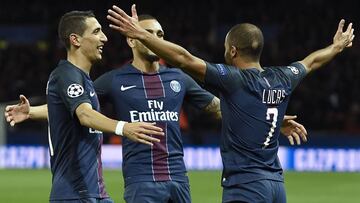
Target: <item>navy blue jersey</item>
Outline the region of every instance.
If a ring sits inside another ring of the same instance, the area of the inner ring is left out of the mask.
[[[222,186],[229,186],[264,179],[283,181],[282,170],[280,163],[277,156],[278,146],[278,139],[280,132],[280,128],[289,100],[290,94],[299,82],[306,74],[305,68],[299,63],[294,63],[289,66],[267,67],[262,72],[255,68],[243,70],[222,64],[213,64],[207,63],[207,67],[205,79],[205,83],[210,85],[219,90],[220,94],[222,120],[221,153],[224,167],[223,171]]]
[[[47,88],[47,98],[49,126],[49,140],[51,160],[51,169],[53,176],[50,200],[60,200],[86,198],[92,197],[95,198],[103,198],[108,196],[105,190],[102,173],[101,148],[103,137],[102,133],[90,128],[81,125],[76,115],[75,111],[78,106],[83,103],[89,103],[95,111],[99,111],[99,102],[94,90],[92,81],[87,74],[67,61],[60,61],[57,67],[50,75]]]
[[[178,69],[172,69],[161,67],[158,72],[152,74],[144,73],[134,67],[130,63],[123,67],[112,71],[105,74],[96,80],[94,84],[96,91],[99,96],[105,96],[111,101],[115,108],[117,119],[132,122],[142,121],[143,122],[156,122],[156,125],[164,130],[165,136],[157,136],[162,141],[159,143],[154,143],[153,147],[143,144],[134,142],[124,137],[123,140],[123,174],[126,185],[134,182],[151,181],[165,181],[172,180],[182,182],[187,182],[188,180],[183,159],[183,147],[179,124],[179,115],[184,98],[197,107],[203,108],[211,102],[214,96],[199,87],[195,81]]]

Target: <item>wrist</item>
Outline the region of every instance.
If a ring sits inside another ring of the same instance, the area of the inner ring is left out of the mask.
[[[343,51],[341,50],[345,49],[340,45],[338,45],[334,43],[334,44],[331,45],[331,47],[334,53],[335,52],[337,54],[341,52]]]
[[[145,41],[153,36],[152,35],[152,34],[145,30],[141,30],[138,35],[137,38],[141,41]]]
[[[118,121],[118,122],[115,129],[115,134],[121,136],[123,136],[124,126],[127,122],[123,121]]]
[[[30,106],[29,109],[28,113],[27,114],[27,118],[29,119],[33,119],[37,116],[36,115],[34,112],[34,108]]]

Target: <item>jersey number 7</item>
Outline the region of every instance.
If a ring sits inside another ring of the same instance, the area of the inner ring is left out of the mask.
[[[266,120],[271,120],[272,118],[272,124],[270,129],[267,135],[265,142],[263,144],[263,148],[266,148],[269,144],[275,130],[277,121],[278,113],[278,109],[276,108],[268,108],[266,114]]]

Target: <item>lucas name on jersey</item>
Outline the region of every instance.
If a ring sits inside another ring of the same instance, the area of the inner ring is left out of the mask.
[[[163,101],[152,100],[148,100],[147,102],[149,110],[140,112],[136,110],[129,111],[130,115],[131,122],[142,122],[161,121],[178,121],[179,117],[177,112],[166,110],[165,112],[163,109],[164,105]]]
[[[286,97],[286,93],[285,90],[281,89],[265,89],[263,90],[262,99],[262,103],[267,104],[278,104],[282,102],[285,98]]]

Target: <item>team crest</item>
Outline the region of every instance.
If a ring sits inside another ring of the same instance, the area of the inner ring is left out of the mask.
[[[82,86],[78,84],[72,84],[68,87],[67,92],[68,96],[72,98],[75,98],[81,96],[84,92],[84,90]]]
[[[287,66],[287,68],[289,68],[296,76],[299,72],[298,68],[297,68],[293,66]]]
[[[173,80],[170,82],[170,86],[173,91],[177,93],[180,92],[181,88],[181,86],[179,82],[175,80]]]

